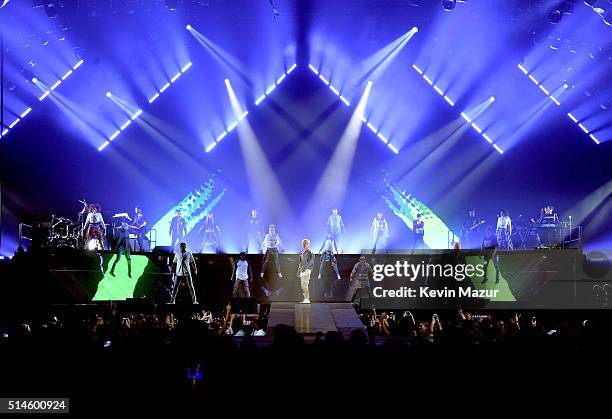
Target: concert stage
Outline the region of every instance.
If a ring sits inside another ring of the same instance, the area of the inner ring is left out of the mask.
[[[593,308],[603,304],[599,290],[611,283],[608,272],[594,272],[582,251],[571,249],[547,249],[527,251],[500,252],[497,272],[492,261],[487,266],[478,251],[431,251],[408,254],[387,254],[367,255],[367,261],[383,278],[370,278],[371,298],[361,292],[354,302],[364,309],[381,309],[478,308]],[[22,253],[0,264],[0,275],[5,279],[5,302],[35,304],[75,304],[145,298],[157,305],[168,303],[173,284],[170,266],[173,255],[165,251],[131,254],[131,276],[128,276],[126,258],[119,260],[113,276],[110,271],[116,257],[112,252],[90,252],[69,248]],[[253,281],[249,283],[252,298],[258,304],[297,303],[303,299],[297,275],[298,254],[280,254],[280,264],[283,277],[279,278],[273,268],[268,270],[262,279],[259,274],[264,256],[250,253],[247,258],[252,269]],[[206,307],[222,308],[232,300],[233,285],[231,278],[238,255],[214,254],[194,254],[199,273],[194,278],[198,301]],[[349,276],[360,255],[341,254],[336,256],[341,279],[337,280],[329,265],[323,268],[322,279],[318,278],[320,256],[316,256],[310,283],[311,299],[314,303],[350,303],[354,294]],[[405,276],[389,276],[390,272],[386,267],[395,270],[399,263],[419,270],[431,265],[456,271],[456,278],[436,277],[437,273],[410,278]],[[176,303],[190,302],[187,290],[180,289]],[[484,270],[466,275],[458,270],[470,265]],[[334,294],[324,299],[323,288],[327,284]]]
[[[336,331],[342,333],[345,338],[349,337],[352,330],[357,329],[365,329],[354,308],[351,303],[315,303],[309,304],[273,302],[270,309],[270,313],[268,321],[268,334],[271,334],[276,325],[282,324],[294,327],[299,334],[308,335],[312,335],[320,332],[325,333],[331,331]]]

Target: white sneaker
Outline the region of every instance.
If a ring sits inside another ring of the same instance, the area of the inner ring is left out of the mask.
[[[300,303],[305,304],[310,304],[310,300],[306,298]]]

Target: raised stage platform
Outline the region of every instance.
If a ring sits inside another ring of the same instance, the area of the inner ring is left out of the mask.
[[[319,332],[325,333],[329,331],[337,331],[342,333],[345,339],[348,339],[352,330],[357,329],[365,329],[354,308],[351,303],[316,303],[308,304],[272,302],[270,309],[270,313],[268,323],[268,335],[271,335],[274,327],[279,324],[284,324],[294,327],[298,333],[305,335],[315,334]]]
[[[371,281],[372,290],[401,291],[406,288],[427,287],[430,292],[452,290],[458,287],[469,287],[479,296],[466,301],[445,294],[437,298],[378,298],[374,301],[362,301],[362,307],[368,309],[373,305],[378,309],[452,308],[458,305],[464,308],[591,308],[605,303],[601,296],[612,283],[611,275],[609,268],[595,269],[579,249],[542,249],[526,251],[499,252],[499,268],[497,273],[493,262],[488,264],[486,277],[479,273],[468,274],[460,281],[422,276],[415,282],[407,278],[386,278],[381,282]],[[113,272],[116,256],[114,252],[90,252],[69,248],[59,248],[17,254],[11,261],[0,261],[0,277],[3,281],[3,302],[18,304],[84,304],[95,302],[148,298],[156,304],[168,303],[173,284],[170,266],[173,255],[165,251],[131,254],[131,273],[125,258],[119,260]],[[253,281],[249,284],[251,297],[259,304],[297,303],[303,298],[297,276],[298,254],[280,254],[280,266],[284,278],[279,279],[274,269],[268,269],[262,279],[259,275],[264,255],[249,254],[247,258],[253,270]],[[237,255],[223,254],[195,254],[198,272],[194,280],[198,301],[207,307],[223,308],[232,298],[233,285],[231,278]],[[320,256],[316,256],[315,269],[311,278],[311,300],[325,303],[338,302],[351,303],[350,274],[360,255],[340,254],[337,259],[341,279],[337,280],[329,267],[324,269],[322,279],[318,279]],[[371,266],[382,268],[404,262],[413,265],[437,264],[443,266],[482,265],[484,261],[479,251],[454,252],[429,250],[405,254],[387,254],[367,255],[367,261]],[[186,290],[180,290],[177,302],[187,303],[191,300]],[[332,298],[326,301],[322,292],[326,283],[332,291]],[[497,291],[494,297],[480,293]]]

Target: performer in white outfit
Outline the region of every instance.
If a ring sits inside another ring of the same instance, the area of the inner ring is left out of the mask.
[[[249,282],[252,282],[252,275],[251,268],[246,258],[246,252],[241,252],[239,259],[236,264],[232,279],[234,282],[233,295],[234,299],[239,297],[239,290],[241,285],[242,285],[246,298],[250,298]]]
[[[179,287],[181,282],[185,282],[187,284],[193,304],[198,304],[197,300],[192,275],[197,275],[197,267],[193,255],[186,250],[186,245],[184,242],[179,244],[179,252],[176,253],[172,264],[172,273],[175,277],[174,288],[171,303],[174,304],[177,296]]]
[[[260,276],[263,278],[268,264],[273,258],[278,277],[282,278],[279,255],[279,250],[284,252],[284,246],[280,237],[276,231],[275,225],[269,225],[269,231],[264,238],[260,248],[265,254]]]
[[[88,208],[88,213],[82,232],[82,236],[85,238],[84,243],[86,249],[94,250],[93,248],[89,247],[92,240],[98,241],[95,245],[99,250],[104,250],[103,240],[106,235],[106,226],[100,210],[101,210],[99,204],[90,204]]]
[[[512,231],[512,224],[510,218],[505,210],[501,210],[498,217],[497,222],[496,235],[498,244],[500,249],[507,250],[513,250],[513,244],[511,239]]]

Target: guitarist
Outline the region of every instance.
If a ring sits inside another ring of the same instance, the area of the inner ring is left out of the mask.
[[[464,220],[462,225],[461,236],[461,242],[464,249],[475,249],[480,247],[481,236],[480,227],[484,222],[477,216],[474,208],[470,208],[467,215]]]

